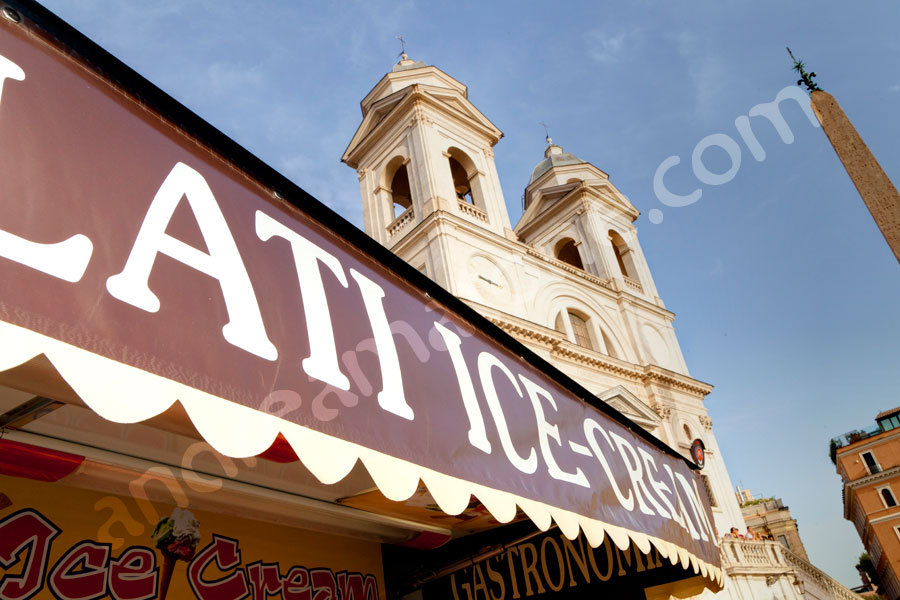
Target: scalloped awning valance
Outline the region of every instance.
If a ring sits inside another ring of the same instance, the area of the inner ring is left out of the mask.
[[[337,482],[361,460],[385,497],[406,500],[423,481],[443,511],[457,515],[475,495],[501,523],[513,519],[518,506],[543,530],[555,521],[570,540],[582,531],[594,547],[607,536],[622,548],[634,543],[704,575],[715,588],[721,583],[718,548],[705,487],[682,457],[602,403],[586,403],[587,392],[90,42],[32,3],[20,2],[21,22],[0,18],[0,143],[6,150],[0,169],[0,370],[7,370],[43,354],[86,405],[108,420],[125,423],[147,421],[179,401],[199,433],[217,450],[233,458],[261,454],[282,434],[304,464],[324,483]]]

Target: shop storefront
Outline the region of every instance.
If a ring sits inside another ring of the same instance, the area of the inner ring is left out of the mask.
[[[358,600],[402,596],[463,600],[574,596],[589,588],[624,598],[684,597],[721,586],[718,545],[705,489],[694,465],[602,402],[35,3],[20,0],[3,6],[0,28],[0,379],[0,598],[289,598]]]
[[[3,477],[2,484],[6,507],[0,525],[0,546],[6,559],[29,543],[27,555],[16,560],[0,587],[2,598],[54,597],[58,599],[111,598],[127,599],[172,598],[320,598],[375,599],[383,597],[380,549],[378,543],[308,531],[287,532],[278,525],[212,512],[170,508],[171,513],[160,516],[156,528],[134,535],[123,526],[122,531],[106,528],[109,511],[94,509],[97,504],[112,506],[127,499],[57,483],[39,482],[19,477]]]

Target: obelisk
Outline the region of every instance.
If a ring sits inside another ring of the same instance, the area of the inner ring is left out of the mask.
[[[833,96],[819,88],[813,80],[816,74],[806,72],[802,61],[794,59],[794,69],[802,76],[797,85],[804,84],[810,92],[812,108],[839,158],[896,258],[900,263],[900,195],[897,190]]]

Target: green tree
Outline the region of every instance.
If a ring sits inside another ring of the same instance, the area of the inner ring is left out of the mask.
[[[877,572],[876,568],[869,555],[865,552],[860,555],[858,563],[856,565],[857,570],[866,573],[872,583],[877,586],[880,591],[882,587]]]

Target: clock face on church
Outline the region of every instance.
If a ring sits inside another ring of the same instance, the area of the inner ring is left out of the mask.
[[[486,257],[477,255],[472,257],[468,262],[469,272],[475,289],[485,303],[493,303],[506,301],[510,295],[510,288],[508,280],[496,263]]]

